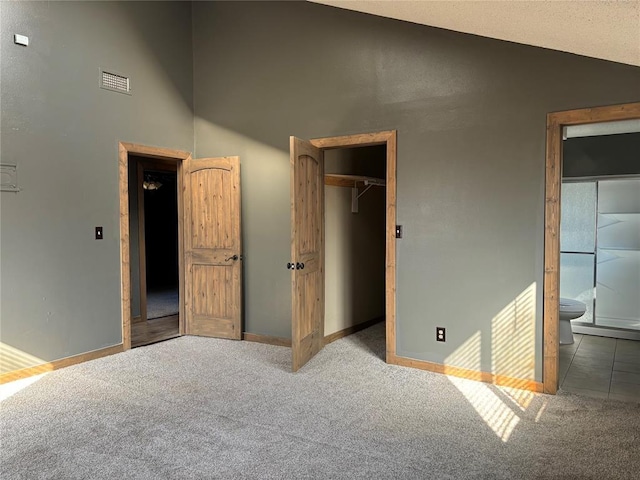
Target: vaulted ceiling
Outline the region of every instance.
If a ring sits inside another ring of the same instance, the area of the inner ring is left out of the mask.
[[[633,65],[640,66],[640,0],[569,0],[482,1],[458,0],[419,0],[407,1],[385,0],[310,0],[314,2],[351,10],[498,39],[542,47]]]

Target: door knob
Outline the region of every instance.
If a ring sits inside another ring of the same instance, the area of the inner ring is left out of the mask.
[[[300,270],[304,269],[304,263],[296,263],[295,267]]]
[[[237,261],[239,257],[237,254],[234,255],[225,259],[225,261],[234,260],[232,261]]]

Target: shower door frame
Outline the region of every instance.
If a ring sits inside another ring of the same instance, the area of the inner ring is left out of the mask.
[[[640,119],[640,102],[556,112],[547,114],[547,123],[545,181],[545,218],[543,296],[543,392],[555,395],[559,385],[559,298],[560,230],[560,190],[562,179],[562,150],[563,128],[567,126]]]

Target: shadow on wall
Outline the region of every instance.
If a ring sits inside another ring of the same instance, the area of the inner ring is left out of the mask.
[[[499,119],[500,104],[487,108],[481,93],[499,91],[510,100],[503,105],[518,103],[536,106],[526,86],[535,86],[526,54],[534,62],[541,49],[358,13],[304,2],[199,2],[193,2],[194,56],[196,63],[194,96],[198,115],[210,122],[241,133],[273,147],[284,149],[289,135],[294,134],[302,138],[350,134],[404,127],[436,134],[475,128]],[[288,27],[293,24],[304,25],[304,35],[298,35]],[[515,63],[511,60],[517,54],[523,61]]]
[[[429,350],[419,340],[420,321],[412,319],[414,311],[424,312],[427,324],[449,312],[445,301],[460,281],[443,282],[436,271],[452,272],[464,263],[452,249],[458,239],[480,234],[477,242],[464,242],[465,256],[479,250],[479,241],[487,242],[489,254],[509,259],[507,266],[489,269],[487,255],[477,254],[478,273],[474,273],[469,290],[483,279],[490,283],[508,276],[522,286],[541,278],[534,266],[539,227],[542,223],[543,159],[545,104],[539,101],[545,87],[538,79],[565,58],[565,54],[370,16],[303,2],[193,2],[195,76],[194,81],[196,156],[240,155],[242,160],[243,236],[247,253],[247,331],[288,337],[290,333],[290,280],[281,263],[288,260],[290,222],[288,136],[311,138],[398,129],[398,221],[412,226],[398,246],[398,351],[412,358],[428,360]],[[470,307],[460,306],[462,324],[473,313]],[[412,285],[429,285],[429,292],[414,293]],[[287,27],[292,24],[305,25],[303,36]],[[532,77],[530,64],[540,60],[541,70]],[[503,251],[498,244],[515,234]],[[429,265],[430,256],[439,256],[438,265]],[[278,311],[262,307],[278,301]]]
[[[173,90],[174,97],[180,97],[190,112],[194,112],[193,91],[193,64],[191,58],[191,68],[183,69],[175,66],[185,64],[182,52],[191,50],[191,37],[182,38],[171,35],[158,36],[157,32],[159,23],[155,15],[169,10],[154,10],[154,15],[150,15],[149,9],[145,2],[116,2],[115,8],[119,15],[114,14],[110,8],[105,9],[104,14],[114,17],[112,22],[103,21],[103,25],[116,25],[125,22],[129,24],[127,31],[136,33],[140,41],[135,43],[136,47],[146,46],[145,54],[139,57],[150,63],[154,62],[157,68],[142,69],[136,66],[136,70],[142,72],[152,72],[156,75],[163,74],[165,87],[157,94],[167,98],[167,91]],[[157,82],[158,78],[148,82],[142,77],[132,77],[132,91],[134,95],[137,90],[147,90],[149,86]],[[181,21],[191,23],[191,15],[181,15],[172,17],[172,22]],[[122,45],[123,49],[131,48],[131,45]],[[70,8],[78,8],[73,1]],[[95,4],[91,4],[92,8],[96,8]]]

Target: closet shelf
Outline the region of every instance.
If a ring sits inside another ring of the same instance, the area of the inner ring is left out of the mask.
[[[355,188],[365,186],[385,186],[385,180],[380,178],[365,176],[341,174],[325,174],[325,185],[337,186]]]
[[[352,202],[351,209],[352,213],[358,213],[359,207],[359,198],[367,192],[372,186],[385,186],[385,180],[379,178],[364,176],[340,174],[325,174],[325,185],[348,187],[352,188]],[[359,192],[358,187],[364,187],[363,191]]]

